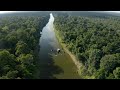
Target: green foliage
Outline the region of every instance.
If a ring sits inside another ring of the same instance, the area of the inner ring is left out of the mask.
[[[105,75],[106,73],[105,69],[102,68],[98,70],[99,71],[95,73],[95,78],[98,79],[105,79]]]
[[[113,73],[115,77],[115,79],[120,79],[120,67],[117,67],[113,72]]]
[[[16,55],[25,54],[29,53],[30,51],[30,50],[27,45],[27,44],[22,41],[18,41],[18,43],[16,45]]]
[[[10,52],[6,50],[2,50],[1,52],[0,50],[0,67],[4,67],[3,66],[8,64],[12,66],[16,65],[15,64],[15,56],[14,55],[9,53]]]
[[[103,17],[87,16],[80,16],[79,14],[75,15],[63,15],[65,14],[59,16],[55,16],[54,26],[57,31],[59,34],[62,40],[67,46],[68,49],[75,54],[77,58],[81,61],[84,66],[83,72],[87,75],[89,76],[93,76],[93,75],[98,79],[102,79],[119,78],[119,69],[116,69],[116,67],[120,67],[120,26],[120,18],[118,17],[107,16]],[[114,74],[113,72],[114,70]]]
[[[110,72],[108,77],[105,78],[108,79],[115,79],[114,75],[111,73]]]
[[[27,15],[29,16],[17,16],[1,17],[0,20],[0,79],[31,79],[33,78],[33,74],[35,73],[37,57],[38,57],[38,54],[36,54],[36,48],[38,45],[39,44],[40,32],[44,26],[45,26],[48,21],[49,16],[31,16]]]
[[[105,69],[107,71],[105,72],[110,72],[114,70],[117,65],[118,67],[119,63],[116,57],[114,56],[116,55],[104,55],[106,56],[102,57],[100,65],[100,67]]]
[[[6,76],[10,79],[14,79],[18,77],[17,76],[18,71],[17,70],[15,71],[9,71]]]
[[[29,65],[33,64],[34,59],[33,61],[33,55],[29,54],[21,54],[17,59],[17,61],[22,63],[23,64],[29,64]]]

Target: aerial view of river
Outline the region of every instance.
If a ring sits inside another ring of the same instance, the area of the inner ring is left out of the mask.
[[[48,23],[47,24],[43,29],[42,32],[40,32],[41,35],[39,43],[40,46],[39,59],[40,57],[39,61],[40,73],[39,78],[44,79],[79,79],[80,77],[77,72],[77,68],[76,66],[69,55],[65,52],[64,51],[61,46],[56,37],[53,26],[54,18],[52,14],[50,14],[50,18]],[[57,49],[60,49],[61,51],[59,54],[57,51]]]

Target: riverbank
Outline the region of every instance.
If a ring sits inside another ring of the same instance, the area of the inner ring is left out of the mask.
[[[54,30],[56,37],[57,38],[59,43],[65,52],[69,55],[76,66],[77,67],[77,71],[79,75],[82,79],[95,79],[95,77],[93,76],[89,76],[86,74],[82,74],[82,73],[87,71],[83,68],[85,68],[83,64],[82,66],[82,64],[76,57],[73,53],[68,50],[65,44],[66,43],[63,43],[62,39],[61,39],[58,31],[57,30],[56,31],[54,26],[54,29]]]
[[[72,60],[72,58],[66,53],[61,53],[57,54],[56,49],[59,48],[62,50],[60,43],[59,43],[57,38],[56,37],[55,33],[53,29],[53,20],[52,16],[51,16],[49,21],[47,25],[43,28],[42,33],[42,34],[39,41],[40,41],[39,44],[40,45],[39,58],[37,69],[39,70],[36,74],[36,78],[45,79],[81,79],[81,78],[77,71],[77,67],[76,66]],[[52,50],[54,51],[51,51]]]
[[[77,59],[75,55],[68,50],[65,44],[66,43],[63,43],[59,35],[59,32],[57,30],[56,31],[54,27],[54,31],[59,43],[60,43],[61,47],[63,48],[65,52],[69,54],[70,58],[71,57],[77,68],[78,73],[80,76],[80,73],[79,72],[82,65]]]

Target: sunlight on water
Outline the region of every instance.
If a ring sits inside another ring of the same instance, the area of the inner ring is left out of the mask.
[[[51,12],[50,17],[50,21],[53,22],[54,22],[54,18]]]
[[[53,27],[54,18],[51,12],[50,14],[50,18],[48,23],[45,28],[46,28],[50,31],[48,32],[53,32],[54,28]]]
[[[52,14],[51,12],[50,17],[48,24],[47,24],[49,28],[53,29],[53,26],[54,18]]]
[[[79,78],[79,76],[76,72],[77,69],[71,58],[67,53],[63,53],[62,47],[61,46],[56,37],[53,26],[54,18],[52,14],[53,13],[50,13],[50,17],[49,21],[45,27],[43,28],[40,39],[40,50],[39,54],[40,58],[39,62],[40,64],[40,78],[50,79],[53,78],[61,79],[66,78]],[[59,55],[57,52],[57,48],[60,48],[61,49],[61,53]]]

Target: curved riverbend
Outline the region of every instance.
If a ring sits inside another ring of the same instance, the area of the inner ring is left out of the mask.
[[[41,33],[40,43],[40,47],[39,58],[40,56],[39,65],[40,68],[39,73],[39,78],[44,79],[79,79],[80,77],[78,73],[77,72],[77,68],[76,66],[69,55],[62,50],[62,48],[59,43],[55,35],[54,29],[53,26],[54,18],[52,14],[50,14],[50,18],[48,23],[43,29]],[[56,48],[60,48],[61,49],[61,53],[58,54],[56,50],[58,49]]]

